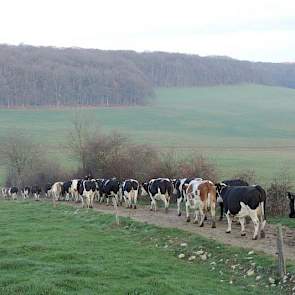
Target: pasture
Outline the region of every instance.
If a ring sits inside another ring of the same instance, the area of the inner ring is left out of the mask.
[[[238,170],[255,169],[259,182],[267,182],[282,168],[289,167],[291,174],[295,177],[295,140],[294,136],[295,126],[294,110],[295,106],[295,90],[284,88],[255,85],[240,85],[238,86],[225,86],[190,88],[165,88],[157,89],[156,96],[149,106],[123,107],[104,107],[79,109],[79,113],[90,119],[104,131],[109,132],[113,130],[117,130],[131,136],[132,140],[139,143],[150,143],[164,149],[172,149],[181,154],[187,154],[196,151],[208,157],[217,164],[221,178],[229,177]],[[39,144],[43,144],[45,149],[49,152],[51,157],[61,161],[66,166],[70,168],[76,165],[74,161],[70,159],[65,148],[61,148],[66,142],[67,135],[71,126],[71,120],[77,110],[72,108],[56,109],[44,109],[34,109],[0,110],[0,141],[15,128],[20,129],[32,136],[32,140]],[[0,176],[3,182],[4,173],[0,166]]]
[[[270,286],[269,277],[273,277],[274,260],[266,255],[255,253],[249,254],[247,250],[228,246],[176,229],[166,229],[133,221],[128,218],[122,218],[119,226],[114,224],[114,216],[91,211],[81,210],[61,204],[54,210],[51,203],[26,201],[2,201],[0,205],[0,294],[8,294],[125,294],[254,294],[289,294],[291,286]],[[200,249],[211,255],[206,261],[198,257],[191,261],[187,259]],[[246,274],[250,269],[254,269],[256,274]],[[294,266],[289,265],[289,270],[294,272]],[[183,259],[178,258],[179,254],[185,254]]]

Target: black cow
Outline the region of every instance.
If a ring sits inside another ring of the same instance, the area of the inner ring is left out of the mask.
[[[127,207],[136,209],[137,203],[138,192],[139,188],[139,184],[137,180],[132,179],[128,179],[124,181],[122,185],[122,195],[124,199],[126,206]]]
[[[177,208],[178,216],[181,216],[181,203],[184,201],[186,201],[186,194],[185,185],[190,183],[194,178],[183,178],[179,179],[176,179],[173,181],[174,191],[175,194],[177,199]]]
[[[228,228],[226,233],[230,233],[231,231],[232,216],[238,216],[241,226],[241,235],[244,236],[245,234],[245,217],[249,215],[254,225],[254,233],[253,238],[255,241],[258,237],[259,231],[260,229],[262,239],[265,235],[264,232],[265,222],[266,224],[265,215],[266,194],[263,188],[258,185],[254,186],[241,186],[233,187],[224,185],[226,184],[221,184],[220,195],[223,201],[225,211],[228,223]]]
[[[151,202],[150,210],[152,210],[156,211],[156,200],[161,200],[164,202],[165,212],[167,213],[168,211],[170,199],[173,192],[173,185],[170,179],[164,178],[156,178],[158,179],[153,179],[148,182],[142,184],[142,186],[146,193],[150,196]]]
[[[40,199],[40,195],[42,190],[41,189],[38,185],[35,185],[31,187],[31,192],[35,199],[35,201],[39,201]]]
[[[109,203],[109,198],[112,197],[113,202],[117,205],[121,199],[120,192],[120,182],[118,179],[114,178],[110,179],[107,179],[103,181],[103,190],[102,188],[103,193],[106,198],[107,202],[107,206]]]
[[[249,186],[249,183],[243,180],[239,179],[234,179],[230,180],[225,180],[220,183],[215,184],[216,186],[217,192],[218,194],[222,186],[222,184],[224,184],[228,186],[234,186],[232,187],[241,186]],[[220,210],[220,216],[219,220],[221,221],[223,219],[224,211],[224,207],[223,202],[221,197],[218,197],[217,200],[218,204],[219,202]]]
[[[71,191],[72,181],[67,181],[63,183],[62,188],[62,195],[64,196],[65,200],[65,201],[69,201],[70,199],[70,195]]]
[[[287,193],[289,200],[290,212],[289,217],[291,218],[295,218],[295,211],[294,207],[295,199],[295,193],[287,192]]]

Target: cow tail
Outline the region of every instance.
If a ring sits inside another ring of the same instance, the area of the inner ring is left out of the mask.
[[[131,192],[131,202],[134,202],[135,196],[135,191],[132,187],[130,194]]]
[[[262,207],[261,205],[261,210],[262,220],[266,220],[266,193],[265,191],[261,186],[257,185],[255,187],[260,193],[260,203],[264,204],[263,205]]]

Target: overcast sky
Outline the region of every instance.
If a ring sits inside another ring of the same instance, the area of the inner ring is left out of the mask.
[[[127,49],[139,51],[161,51],[190,53],[202,55],[225,55],[240,59],[252,60],[256,61],[295,62],[295,0],[205,0],[201,1],[185,0],[95,0],[17,0],[0,0],[0,43],[15,44],[48,45],[66,47],[72,46],[88,48],[111,49]]]

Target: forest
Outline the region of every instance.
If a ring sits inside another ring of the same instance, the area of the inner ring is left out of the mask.
[[[195,55],[159,52],[111,51],[94,49],[72,48],[38,47],[26,45],[13,46],[2,44],[0,48],[0,106],[4,108],[50,106],[86,106],[143,105],[147,104],[153,99],[155,87],[187,87],[225,85],[248,83],[279,86],[295,88],[295,64],[289,63],[272,63],[241,61],[221,56],[211,56],[203,57]]]

